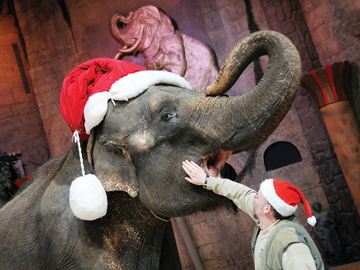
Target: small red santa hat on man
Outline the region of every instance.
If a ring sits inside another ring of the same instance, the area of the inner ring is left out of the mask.
[[[285,217],[291,216],[296,211],[298,204],[303,203],[305,211],[307,218],[307,223],[313,226],[316,224],[316,218],[312,215],[312,211],[310,206],[306,198],[299,188],[286,181],[275,179],[265,179],[261,184],[259,189],[263,195],[272,207],[281,215]]]
[[[70,207],[74,215],[80,219],[87,220],[94,220],[103,217],[107,211],[107,198],[106,193],[99,179],[93,174],[85,174],[82,157],[80,143],[80,139],[86,139],[90,133],[91,129],[101,123],[107,111],[109,99],[115,104],[114,100],[122,101],[126,101],[139,95],[151,86],[158,84],[165,84],[172,85],[188,89],[192,88],[190,84],[182,77],[176,74],[165,71],[151,70],[146,70],[142,67],[126,61],[104,58],[97,58],[88,61],[77,66],[65,77],[61,92],[60,103],[60,109],[63,116],[73,133],[73,138],[78,147],[82,175],[73,181],[70,187],[69,199]]]

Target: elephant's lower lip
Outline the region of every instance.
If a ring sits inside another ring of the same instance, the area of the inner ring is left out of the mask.
[[[220,150],[220,151],[205,156],[202,160],[202,166],[205,170],[209,176],[215,177],[219,177],[220,175],[220,171],[223,167],[227,159],[231,154],[231,152],[230,151],[226,151]]]

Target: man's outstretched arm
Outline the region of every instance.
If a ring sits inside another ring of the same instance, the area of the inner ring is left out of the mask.
[[[256,195],[256,191],[247,187],[247,186],[241,184],[224,178],[208,177],[203,169],[193,161],[184,160],[182,166],[187,175],[189,176],[184,179],[193,184],[198,185],[202,185],[205,189],[211,190],[215,193],[226,197],[231,200],[243,211],[248,214],[251,218],[255,220],[253,203]]]

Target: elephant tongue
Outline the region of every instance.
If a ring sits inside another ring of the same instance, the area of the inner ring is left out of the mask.
[[[231,152],[221,150],[215,154],[209,155],[207,158],[207,163],[206,165],[208,174],[213,177],[219,177],[221,168],[223,167],[227,159],[231,154]]]
[[[218,168],[215,166],[209,166],[208,168],[208,172],[210,176],[215,177],[219,177],[220,172],[219,168]]]

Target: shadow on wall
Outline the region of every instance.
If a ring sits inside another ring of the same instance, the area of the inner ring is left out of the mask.
[[[335,219],[334,221],[333,215],[334,215],[331,209],[322,209],[322,206],[320,202],[314,202],[311,206],[314,214],[317,220],[317,222],[314,228],[323,250],[325,262],[329,265],[337,265],[341,263],[344,255],[342,251],[342,248],[336,228]]]

